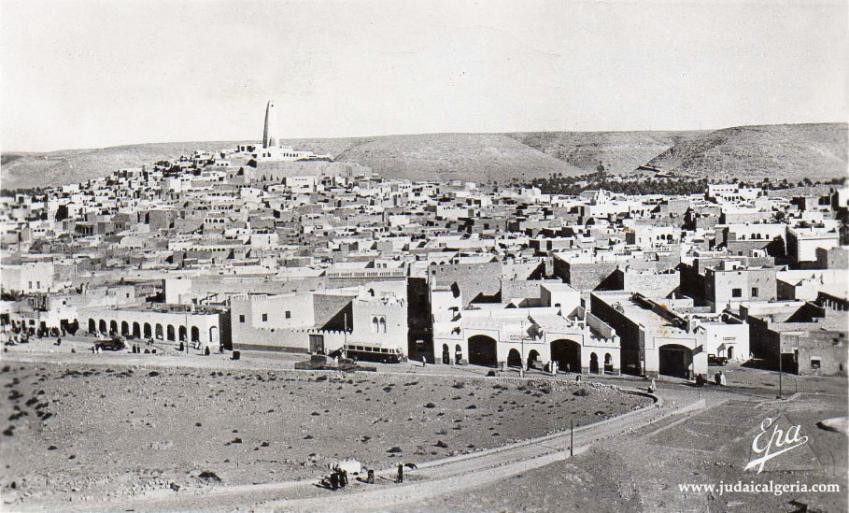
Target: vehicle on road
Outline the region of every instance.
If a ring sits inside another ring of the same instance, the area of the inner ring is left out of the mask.
[[[126,348],[126,344],[123,337],[117,336],[108,340],[102,341],[95,344],[95,348],[102,350],[109,351],[117,351],[122,350]]]

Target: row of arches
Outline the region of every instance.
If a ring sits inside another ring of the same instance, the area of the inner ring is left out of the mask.
[[[130,322],[126,321],[119,322],[115,320],[108,321],[104,319],[95,320],[91,317],[88,321],[88,330],[90,334],[120,335],[130,338],[152,338],[157,340],[180,341],[186,341],[188,336],[192,342],[200,342],[200,330],[196,325],[189,328],[183,325],[177,326],[171,324]],[[209,328],[209,340],[214,342],[217,327],[213,326]]]
[[[551,360],[557,362],[559,369],[574,372],[582,372],[581,345],[577,342],[565,339],[560,339],[550,343]],[[469,360],[471,364],[493,367],[498,365],[497,343],[493,338],[483,335],[476,335],[469,338],[468,342]],[[602,353],[590,352],[589,372],[593,373],[610,372],[615,370],[613,354],[609,352]],[[522,361],[519,351],[512,347],[508,353],[506,362],[509,367],[521,367]],[[530,350],[527,357],[529,365],[541,359],[538,351]],[[443,343],[443,362],[448,363],[450,358],[448,345]],[[459,361],[462,355],[461,345],[456,345],[455,350],[457,356],[454,361]]]

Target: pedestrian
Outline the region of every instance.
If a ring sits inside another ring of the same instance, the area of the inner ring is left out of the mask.
[[[579,374],[577,374],[575,379],[577,384],[579,384],[581,381],[581,375]]]
[[[649,393],[654,393],[656,389],[656,385],[654,377],[653,379],[652,377],[651,382],[649,388]]]
[[[422,366],[423,368],[426,367],[426,359],[425,355],[422,355],[421,358],[422,362]]]
[[[714,374],[714,381],[715,385],[720,385],[721,383],[721,371]]]
[[[339,477],[338,472],[335,468],[331,474],[330,479],[331,489],[333,490],[337,490],[339,486]]]
[[[397,484],[398,483],[403,483],[404,476],[403,473],[403,464],[398,464]]]
[[[723,371],[720,371],[720,386],[726,386],[727,384],[726,380],[726,376]]]
[[[367,483],[370,484],[374,484],[375,480],[375,476],[374,471],[373,469],[368,469],[367,474]]]

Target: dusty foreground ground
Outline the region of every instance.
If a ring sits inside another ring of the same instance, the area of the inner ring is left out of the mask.
[[[789,512],[802,513],[847,511],[847,435],[817,427],[819,420],[847,415],[846,378],[800,378],[799,393],[789,400],[776,401],[772,392],[775,374],[743,369],[732,371],[735,384],[727,389],[708,387],[698,391],[707,401],[707,408],[684,417],[673,417],[633,431],[621,439],[597,444],[581,455],[454,496],[442,496],[396,509],[405,513],[521,511],[526,512],[576,511],[638,513],[671,512],[704,513],[718,512],[761,513]],[[767,462],[761,474],[743,469],[751,459],[753,438],[760,432],[760,423],[767,417],[777,419],[782,430],[796,424],[808,442]],[[767,484],[771,481],[783,484],[840,484],[838,493],[790,491],[779,493],[758,493],[680,490],[679,484]],[[663,384],[658,394],[672,402],[693,396],[696,389],[680,384]],[[791,395],[797,387],[791,381]]]
[[[0,437],[0,481],[5,508],[43,502],[119,499],[178,485],[182,488],[222,485],[261,483],[321,475],[332,461],[353,456],[369,466],[382,468],[397,462],[421,462],[534,437],[568,428],[570,419],[581,426],[647,405],[650,400],[609,388],[588,386],[589,396],[575,395],[581,387],[560,381],[518,381],[496,378],[393,375],[364,373],[345,375],[269,370],[174,368],[116,365],[5,362],[0,373],[2,430]]]

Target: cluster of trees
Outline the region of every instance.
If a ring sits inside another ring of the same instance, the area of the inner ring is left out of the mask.
[[[588,190],[604,189],[612,192],[631,195],[650,194],[682,195],[703,193],[710,181],[706,178],[692,179],[681,177],[632,178],[627,176],[609,175],[600,167],[596,172],[577,176],[565,176],[560,173],[553,173],[545,178],[537,178],[521,185],[538,187],[543,193],[555,194],[576,195]],[[742,181],[734,177],[731,181],[745,187],[754,187],[766,190],[775,190],[823,185],[843,185],[846,181],[845,177],[828,180],[813,181],[806,177],[797,184],[789,182],[786,178],[779,181],[772,181],[767,177],[760,181]]]
[[[706,179],[693,180],[689,179],[652,178],[644,179],[638,179],[609,175],[603,169],[593,173],[577,176],[564,176],[559,173],[553,174],[548,177],[533,179],[529,185],[539,188],[543,193],[571,195],[576,195],[588,190],[604,189],[612,192],[631,195],[648,194],[663,194],[672,195],[699,194],[704,192],[708,183]]]

